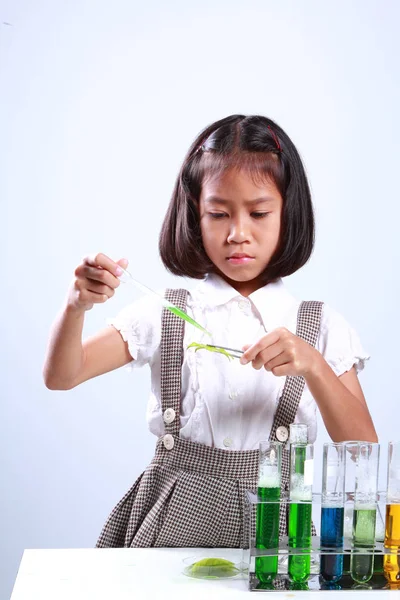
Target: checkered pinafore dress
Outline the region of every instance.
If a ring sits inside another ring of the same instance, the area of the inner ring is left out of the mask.
[[[111,547],[248,547],[248,534],[245,516],[246,490],[256,490],[257,484],[259,451],[255,450],[234,451],[215,448],[179,438],[180,422],[181,374],[183,351],[184,322],[164,308],[162,318],[161,355],[161,400],[166,434],[158,439],[153,460],[131,488],[114,508],[104,526],[96,545],[100,548]],[[269,439],[277,441],[277,428],[288,427],[294,420],[305,383],[303,377],[287,377],[274,419]],[[298,312],[296,334],[314,346],[319,332],[322,302],[302,302]],[[166,298],[185,311],[187,291],[180,289],[166,291]],[[289,453],[285,449],[282,464],[282,489],[288,490],[289,468]],[[281,509],[280,535],[286,535],[286,510]]]

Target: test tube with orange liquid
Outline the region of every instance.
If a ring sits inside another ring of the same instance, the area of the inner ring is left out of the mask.
[[[394,584],[398,583],[400,588],[400,442],[389,442],[388,449],[388,468],[386,509],[384,547],[390,551],[384,555],[384,573],[386,578],[390,584]]]

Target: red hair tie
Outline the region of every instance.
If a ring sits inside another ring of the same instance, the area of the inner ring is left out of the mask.
[[[273,130],[269,124],[268,127],[268,128],[271,132],[275,142],[278,150],[281,152],[282,152],[282,149],[278,138],[276,134]]]

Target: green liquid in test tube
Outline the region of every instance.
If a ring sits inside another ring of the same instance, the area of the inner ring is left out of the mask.
[[[120,281],[124,283],[129,282],[133,284],[147,294],[157,297],[161,304],[172,313],[200,330],[210,336],[211,336],[211,333],[198,323],[184,311],[170,302],[157,292],[135,279],[130,272],[120,266],[122,273],[121,277],[119,277]]]
[[[379,464],[379,444],[373,443],[359,442],[356,447],[356,470],[354,500],[351,565],[351,576],[354,581],[361,584],[368,582],[373,575],[376,519],[377,495]]]
[[[258,491],[258,499],[256,519],[256,549],[269,551],[272,555],[259,556],[255,557],[255,572],[260,584],[269,584],[276,577],[278,569],[279,528],[280,514],[281,476],[282,444],[278,442],[262,441],[260,445]]]
[[[292,582],[301,583],[307,581],[310,575],[310,564],[312,513],[313,453],[313,445],[292,443],[290,449],[290,494],[289,517],[289,556],[288,573]],[[291,554],[290,550],[298,550]]]

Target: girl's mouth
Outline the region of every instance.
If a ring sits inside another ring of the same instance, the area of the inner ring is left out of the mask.
[[[226,259],[231,263],[229,264],[244,264],[248,263],[253,260],[255,258],[245,254],[235,254],[231,256]]]

